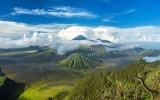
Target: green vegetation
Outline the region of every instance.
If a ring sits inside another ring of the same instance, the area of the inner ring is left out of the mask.
[[[4,76],[0,76],[0,86],[5,82],[3,81],[7,78]]]
[[[58,93],[52,98],[49,99],[56,100],[63,100],[69,92],[70,91],[63,91]]]
[[[153,55],[158,55],[159,51],[155,52],[151,50],[145,52],[143,49],[139,48],[129,50],[111,51],[106,51],[106,48],[102,45],[95,45],[91,46],[85,46],[81,47],[77,50],[71,51],[62,56],[56,54],[55,50],[47,46],[45,47],[38,47],[35,53],[29,52],[30,55],[26,54],[24,57],[28,56],[27,60],[28,62],[26,68],[22,69],[16,66],[13,70],[18,71],[24,72],[21,70],[25,70],[24,73],[14,74],[13,75],[10,69],[5,70],[10,70],[8,76],[12,76],[13,79],[23,78],[27,84],[24,92],[23,88],[18,88],[17,85],[12,94],[11,92],[13,98],[19,96],[18,100],[79,100],[77,99],[84,100],[143,100],[150,100],[153,98],[160,99],[159,95],[160,89],[160,62],[148,63],[142,60],[137,61],[129,66],[118,70],[116,70],[118,64],[126,63],[129,60],[123,61],[116,59],[105,59],[108,58],[114,58],[119,57],[129,56],[128,58],[126,59],[139,59],[144,56],[148,55],[152,56]],[[6,77],[0,76],[0,84],[2,85]],[[28,61],[35,62],[36,66],[32,65],[28,65],[31,63]],[[151,93],[145,90],[144,86],[146,86]],[[111,70],[114,72],[106,72],[106,70]],[[17,55],[22,55],[19,49],[19,54]],[[96,59],[98,59],[105,61],[103,62]],[[65,60],[58,61],[63,58]],[[5,89],[10,90],[11,87]],[[45,64],[44,61],[49,61]],[[130,56],[128,55],[137,55],[135,56]],[[27,77],[29,74],[31,78]],[[81,79],[83,79],[79,82],[77,82]],[[153,97],[150,95],[153,93]],[[56,64],[55,66],[55,61],[57,61]],[[21,50],[24,52],[28,52]],[[18,93],[22,93],[21,95]],[[68,57],[66,56],[71,55]],[[84,79],[81,78],[85,77]]]
[[[49,86],[46,84],[42,84],[37,86],[32,86],[23,93],[22,93],[18,99],[19,100],[44,100],[49,97],[56,94],[61,91],[68,91],[72,89],[74,87],[67,85],[54,85],[56,86],[52,85],[54,86]]]
[[[102,72],[97,74],[93,76],[87,77],[83,79],[75,85],[75,86],[72,91],[71,90],[63,100],[110,100],[154,100],[159,100],[160,99],[159,95],[160,91],[159,85],[160,77],[160,62],[158,62],[148,63],[143,60],[139,60],[127,67],[111,72]]]
[[[75,53],[73,54],[67,58],[61,61],[57,62],[57,65],[62,67],[74,69],[79,69],[77,70],[83,69],[87,69],[94,68],[100,65],[102,62],[87,56],[81,53]]]
[[[69,91],[73,89],[74,84],[76,84],[83,76],[78,72],[67,69],[68,70],[60,69],[54,69],[56,70],[52,70],[45,72],[44,72],[43,76],[38,80],[37,80],[30,85],[27,85],[24,92],[22,93],[18,99],[19,100],[44,100],[48,98],[48,97],[55,96],[58,92],[65,91]]]

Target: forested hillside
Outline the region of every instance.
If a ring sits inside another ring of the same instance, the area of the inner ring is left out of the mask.
[[[160,82],[160,62],[154,62],[150,63],[143,61],[145,60],[140,60],[135,62],[129,66],[123,68],[112,72],[102,72],[93,76],[84,78],[80,82],[76,84],[72,91],[69,92],[63,100],[159,100],[160,98],[159,94],[160,90],[159,85],[160,85],[159,80]],[[59,100],[60,96],[56,96],[53,98],[57,97],[57,98],[53,100]]]

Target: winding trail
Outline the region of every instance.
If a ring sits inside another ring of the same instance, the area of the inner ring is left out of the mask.
[[[142,79],[137,77],[133,77],[136,79],[141,82],[142,85],[145,90],[150,93],[151,96],[153,100],[155,99],[155,96],[151,89],[147,88],[147,87]]]

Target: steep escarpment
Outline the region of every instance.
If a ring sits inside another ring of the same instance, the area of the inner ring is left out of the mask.
[[[14,82],[14,81],[8,78],[6,78],[3,83],[0,87],[0,100],[16,100],[24,90],[25,84],[21,83]]]

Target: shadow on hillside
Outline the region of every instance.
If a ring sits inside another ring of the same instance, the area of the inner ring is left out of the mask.
[[[3,85],[0,86],[0,100],[17,100],[17,99],[20,95],[20,94],[24,92],[25,84],[23,83],[17,83],[12,80],[8,78],[6,78],[3,84]]]

